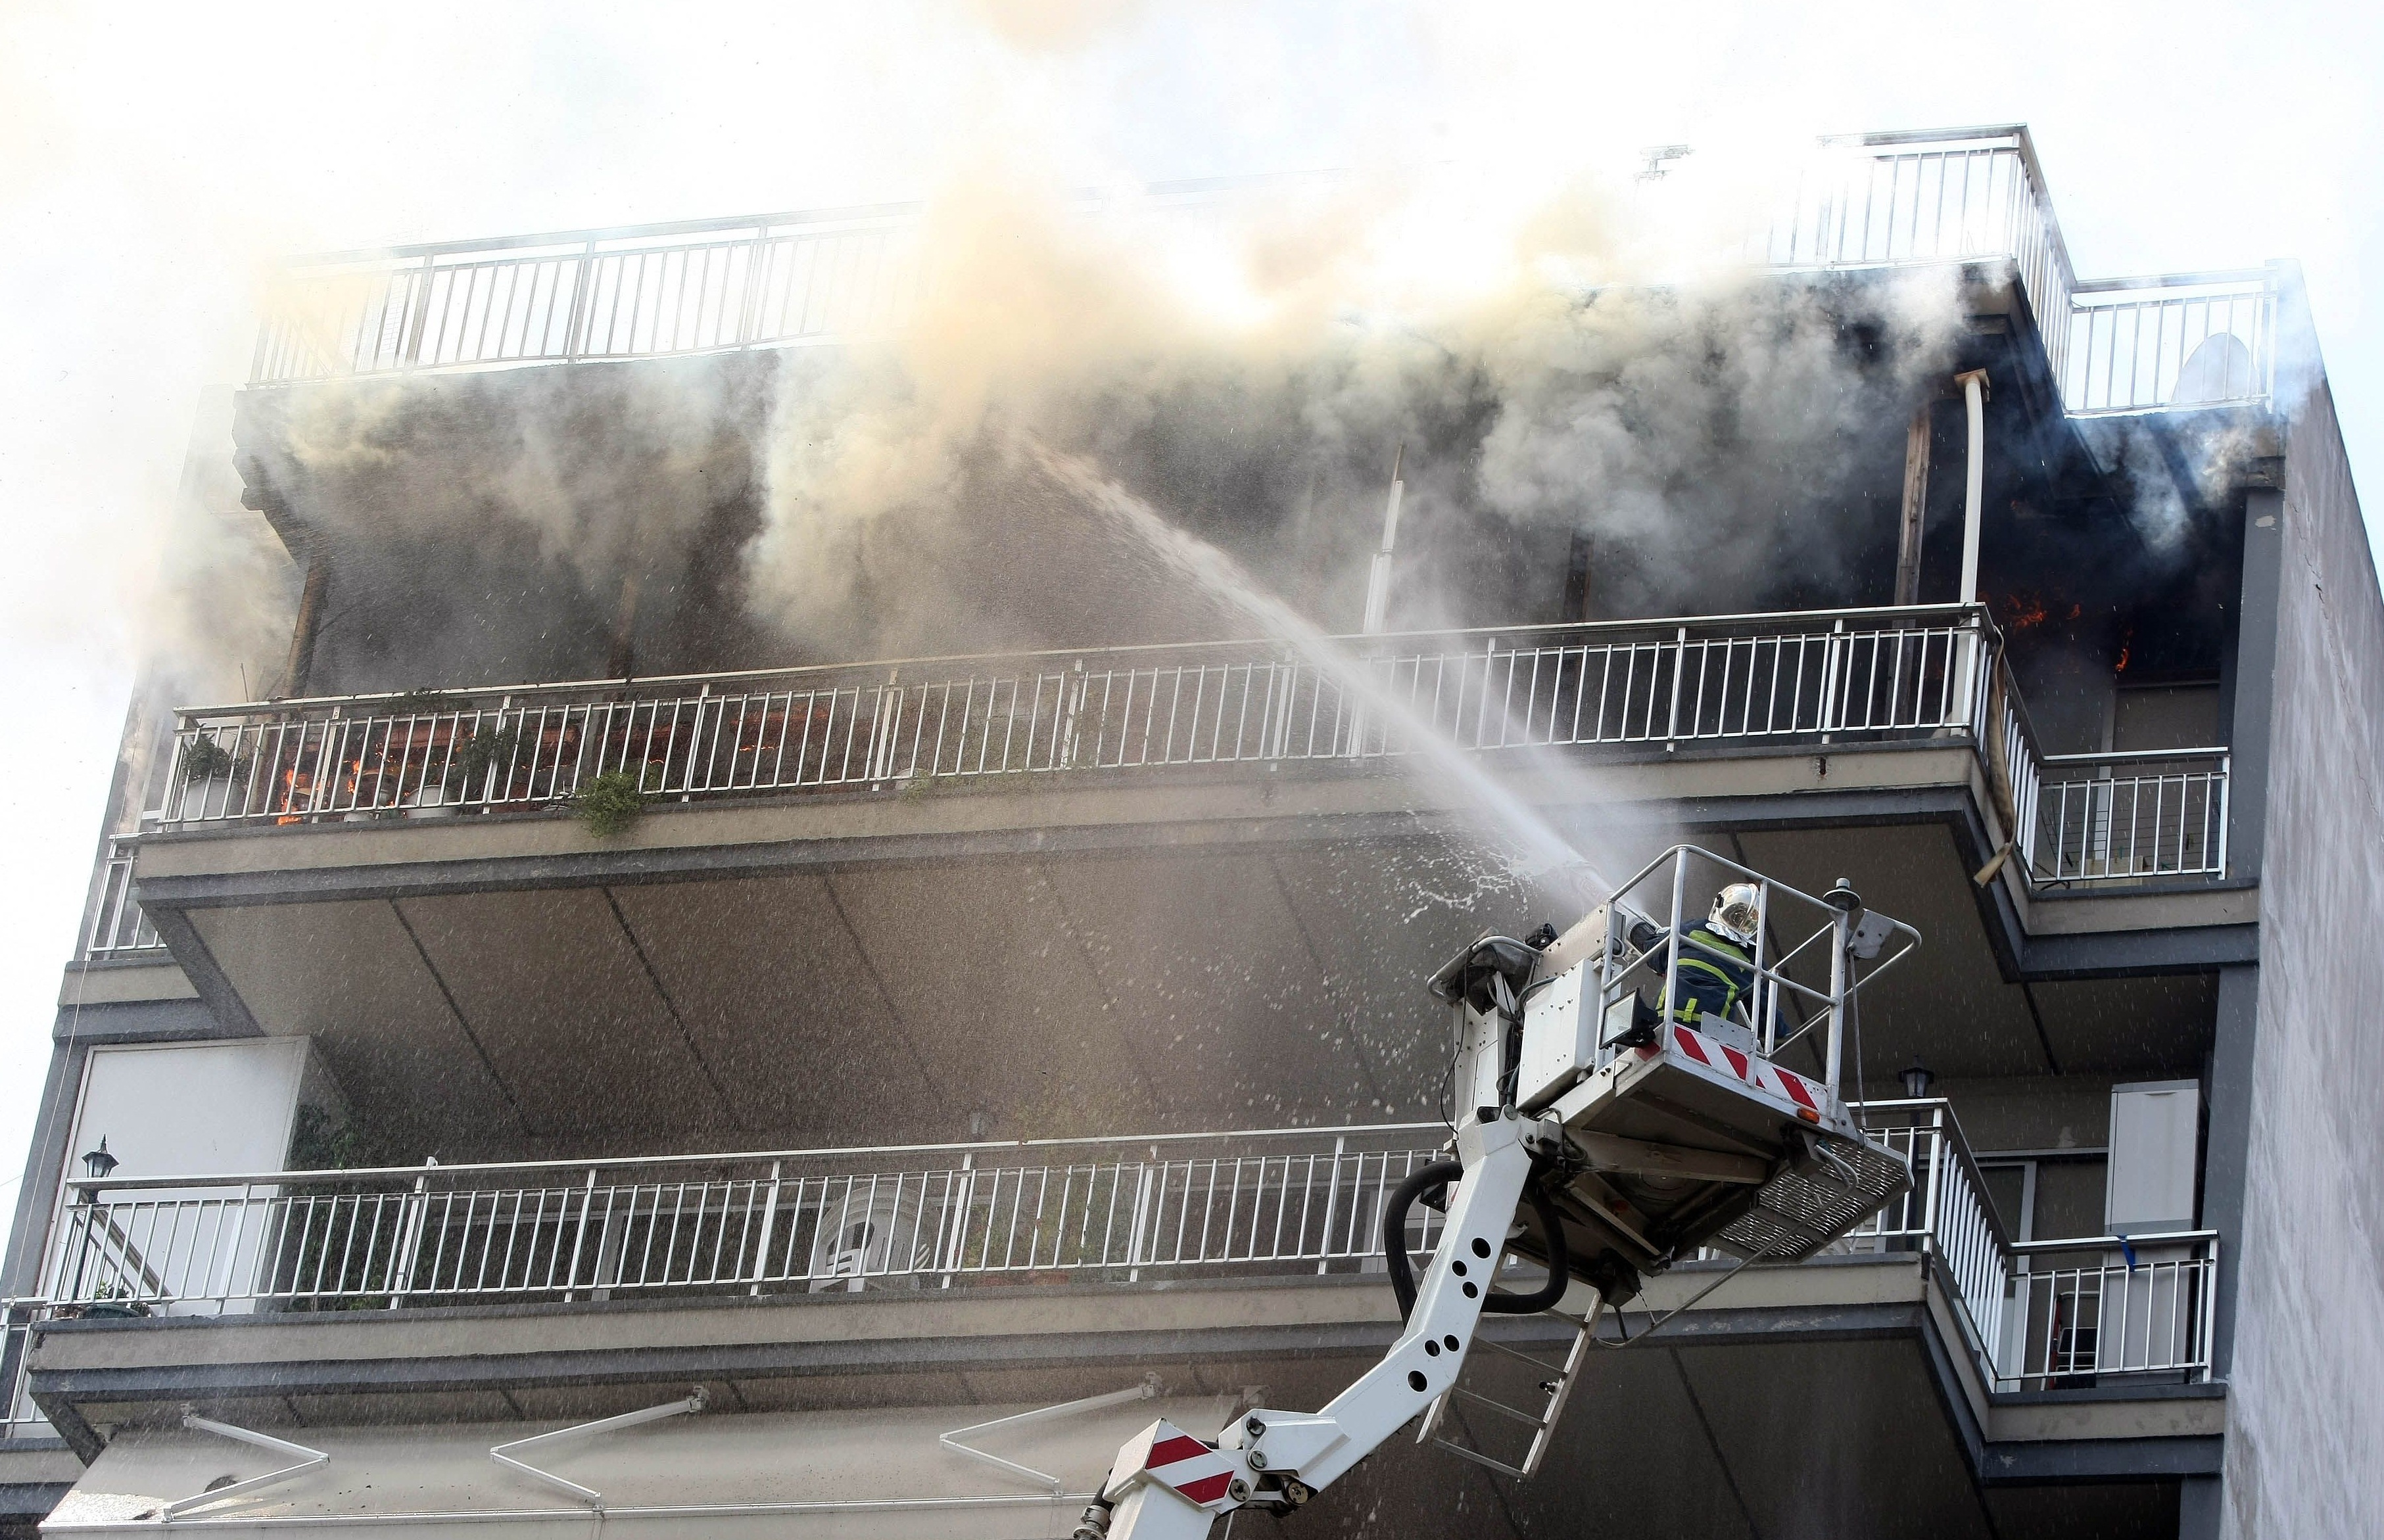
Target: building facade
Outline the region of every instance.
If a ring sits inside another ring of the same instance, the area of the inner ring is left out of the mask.
[[[1543,450],[1648,360],[1704,359],[1695,399],[1640,383],[1612,420],[1666,472],[1688,532],[1638,533],[1584,483],[1580,518],[1511,519],[1470,490],[1513,460],[1524,386],[1442,388],[1462,359],[1400,376],[1405,525],[1336,504],[1297,387],[1207,377],[1078,446],[1233,559],[1204,592],[1154,578],[1149,541],[1018,455],[959,462],[967,518],[923,514],[826,548],[857,573],[784,634],[757,620],[790,402],[828,398],[846,344],[920,305],[915,210],[887,208],[366,253],[294,268],[191,475],[213,622],[267,688],[169,664],[136,700],[9,1245],[0,1522],[31,1531],[382,1532],[1063,1535],[1119,1441],[1158,1413],[1204,1433],[1247,1406],[1322,1404],[1396,1334],[1377,1224],[1385,1190],[1441,1146],[1449,1034],[1422,981],[1475,933],[1567,920],[1579,896],[1484,862],[1477,775],[1614,871],[1685,840],[1819,894],[1841,877],[1926,940],[1858,1020],[1845,1091],[1916,1185],[1831,1255],[1714,1282],[1721,1263],[1684,1259],[1626,1312],[1528,1484],[1404,1440],[1279,1527],[1356,1534],[2340,1534],[2384,1528],[2370,1383],[2384,1368],[2376,1193],[2384,1062],[2355,1014],[2384,984],[2367,933],[2384,915],[2384,603],[2294,268],[2086,281],[2072,272],[2026,131],[1881,135],[1832,147],[1769,229],[1730,320],[1640,300],[1631,344],[1532,396]],[[1246,567],[1330,632],[1353,677],[1228,590]],[[1530,1316],[1487,1333],[1520,1354],[1561,1354],[1570,1326]],[[1153,193],[1152,218],[1197,217],[1214,188]]]

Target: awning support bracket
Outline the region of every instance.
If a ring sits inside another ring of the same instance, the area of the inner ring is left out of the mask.
[[[635,1426],[674,1416],[703,1411],[709,1393],[699,1386],[679,1400],[600,1420],[569,1426],[490,1448],[490,1458],[495,1463],[577,1498],[598,1512],[604,1512],[605,1505],[602,1493],[531,1464],[517,1456],[523,1452]]]
[[[169,1522],[193,1509],[244,1495],[322,1467],[329,1461],[329,1453],[261,1433],[200,1417],[187,1404],[181,1410],[180,1425],[187,1429],[212,1434],[283,1455],[297,1461],[286,1468],[221,1485],[167,1504],[159,1512],[160,1520]]]
[[[1062,1485],[1060,1477],[1011,1460],[961,1441],[964,1438],[1034,1423],[1103,1410],[1136,1400],[1154,1398],[1161,1392],[1158,1375],[1149,1374],[1140,1384],[1127,1388],[1018,1413],[939,1434],[937,1442],[948,1449],[1042,1486],[1057,1495]]]

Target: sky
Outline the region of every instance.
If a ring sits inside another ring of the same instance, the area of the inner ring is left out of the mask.
[[[2031,127],[2076,268],[2087,277],[2300,259],[2357,474],[2384,474],[2384,191],[2374,80],[2384,73],[2384,19],[2353,5],[1919,5],[1260,4],[1254,0],[951,0],[855,6],[509,5],[130,6],[0,0],[0,702],[19,746],[0,782],[14,879],[0,894],[0,1213],[13,1206],[133,671],[155,637],[156,557],[202,391],[245,376],[260,275],[292,252],[914,198],[990,154],[1070,187],[1311,168],[1465,163],[1527,187],[1590,156],[1665,142],[1793,143],[1827,132],[2025,121]]]

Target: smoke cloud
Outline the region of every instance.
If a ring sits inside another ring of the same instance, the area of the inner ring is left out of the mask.
[[[1881,26],[1875,9],[1185,6],[1040,0],[642,13],[583,6],[420,6],[404,24],[291,3],[137,11],[27,0],[0,16],[0,496],[13,539],[0,590],[12,655],[6,705],[29,754],[10,780],[28,837],[5,933],[19,1056],[0,1063],[0,1082],[34,1087],[134,670],[167,665],[181,704],[261,691],[284,661],[293,570],[232,487],[185,499],[186,449],[229,462],[229,427],[192,432],[196,393],[246,377],[260,277],[289,252],[937,194],[946,218],[988,143],[1011,145],[1012,218],[1086,240],[1058,189],[1285,167],[1358,166],[1344,191],[1192,267],[1223,288],[1208,294],[1155,254],[1140,272],[1167,301],[1153,316],[1109,308],[1114,338],[1072,325],[1033,391],[953,392],[895,347],[838,363],[844,415],[821,409],[825,357],[789,355],[730,382],[733,450],[709,425],[627,458],[659,467],[737,462],[740,493],[692,499],[627,467],[620,479],[668,533],[696,523],[727,533],[732,570],[697,573],[667,537],[652,548],[669,634],[639,639],[658,660],[874,651],[862,582],[917,584],[913,626],[986,643],[1205,626],[1202,614],[1148,615],[1103,582],[1063,510],[1029,518],[999,447],[1019,423],[1095,456],[1335,630],[1354,623],[1391,452],[1406,440],[1410,498],[1399,620],[1510,619],[1534,582],[1552,604],[1575,513],[1568,486],[1636,487],[1596,507],[1598,606],[1621,614],[1705,570],[1658,554],[1664,532],[1714,518],[1731,466],[1591,433],[1555,448],[1575,385],[1626,425],[1670,399],[1602,298],[1587,317],[1563,314],[1577,285],[1667,276],[1633,240],[1633,187],[1639,145],[1694,140],[1702,174],[1726,142],[1802,149],[1819,131],[2035,118],[2081,270],[2103,274],[2312,255],[2312,292],[2328,325],[2373,324],[2353,262],[2376,225],[2371,118],[2360,92],[2310,89],[2312,56],[2357,80],[2373,26],[2287,12],[2235,37],[2227,72],[2241,94],[2287,108],[2219,127],[2171,69],[2069,74],[2177,31],[2174,9],[2061,7],[1982,35],[1956,20]],[[437,669],[453,682],[601,668],[621,601],[602,487],[551,468],[518,485],[472,463],[416,474],[396,410],[360,387],[351,433],[306,437],[320,485],[404,484],[386,512],[475,529],[482,559],[459,570],[399,554],[431,629],[506,610],[506,635],[460,634]],[[1070,605],[1019,606],[952,531],[958,512],[1075,584]],[[492,380],[427,392],[501,443],[613,424],[505,425],[517,388]],[[936,426],[901,480],[863,480],[865,435],[901,420],[889,402]],[[1718,554],[1760,578],[1808,524],[1794,509],[1764,523]],[[1716,376],[1784,385],[1815,333],[1794,326]],[[1750,419],[1714,392],[1707,438],[1764,447],[1793,416],[1759,404]],[[329,665],[363,687],[438,682],[337,646],[354,615],[331,621]],[[1726,283],[1634,323],[1688,336],[1732,312]],[[1476,516],[1531,532],[1512,572],[1458,570],[1486,548]],[[1564,325],[1500,329],[1501,274]],[[2338,343],[2355,458],[2363,447],[2355,331]],[[168,525],[195,505],[202,534],[160,573]],[[1428,197],[1374,168],[1450,165]],[[0,1113],[0,1148],[22,1146],[31,1090]],[[2148,146],[2192,171],[2192,197],[2144,169]],[[1821,388],[1811,409],[1856,413],[1860,397]],[[1587,270],[1549,276],[1544,251],[1571,252]]]
[[[1596,540],[1607,613],[1647,612],[1726,594],[1754,604],[1807,593],[1855,595],[1852,561],[1882,515],[1856,495],[1880,468],[1869,450],[1921,376],[1941,372],[1953,336],[1951,283],[1926,277],[1861,299],[1787,287],[1711,261],[1658,288],[1659,244],[1627,194],[1576,181],[1556,201],[1452,208],[1433,178],[1315,179],[1169,211],[1074,212],[1023,177],[974,172],[932,200],[921,238],[928,277],[913,323],[899,335],[781,375],[764,448],[765,520],[749,563],[755,611],[795,637],[886,651],[1172,638],[1196,617],[1138,607],[1138,634],[1085,635],[1092,558],[1057,548],[1099,538],[1019,477],[1015,447],[1028,437],[1087,457],[1240,558],[1330,629],[1353,629],[1395,450],[1409,485],[1394,624],[1416,626],[1554,620],[1570,538]],[[1441,240],[1417,261],[1413,236],[1463,228],[1463,253]]]

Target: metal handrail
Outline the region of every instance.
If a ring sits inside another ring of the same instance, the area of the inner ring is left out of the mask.
[[[1051,651],[502,691],[432,691],[320,703],[263,703],[183,710],[158,822],[296,823],[347,817],[552,806],[602,774],[627,775],[661,798],[914,786],[1074,772],[1388,760],[1415,751],[1391,714],[1367,710],[1338,671],[1272,641]],[[1468,751],[1935,739],[1974,732],[1975,657],[1988,634],[1981,610],[1945,606],[1411,634],[1341,640],[1353,662],[1427,730]]]
[[[926,288],[919,244],[923,205],[889,203],[445,241],[317,255],[288,264],[270,291],[251,364],[252,385],[608,358],[652,358],[829,343],[900,327]],[[1167,182],[1124,194],[1085,192],[1069,201],[1078,213],[1125,205],[1161,212],[1331,175],[1327,172]]]
[[[2034,813],[2028,874],[2038,885],[2181,878],[2224,879],[2229,873],[2229,814],[2231,792],[2231,752],[2226,748],[2204,748],[2048,757]],[[2057,773],[2066,767],[2092,773],[2065,776]]]
[[[852,661],[677,674],[608,676],[577,680],[278,698],[175,708],[180,721],[325,710],[420,698],[464,701],[509,700],[543,693],[671,689],[823,677],[844,672],[964,667],[974,669],[996,664],[1186,654],[1207,650],[1223,652],[1282,645],[1274,638],[1258,635],[1185,643],[1123,644],[982,653],[900,655]],[[1670,632],[1684,623],[1703,629],[1770,628],[1791,622],[1803,625],[1869,622],[1955,624],[1984,618],[1984,607],[1938,603],[1903,606],[1856,606],[1807,610],[1732,612],[1713,615],[1408,630],[1327,638],[1344,646],[1393,648],[1407,642],[1510,639],[1528,641],[1579,635],[1594,637]]]
[[[1383,1198],[1409,1173],[1440,1155],[1447,1129],[1432,1124],[563,1163],[416,1167],[82,1183],[64,1212],[49,1267],[53,1300],[188,1312],[247,1302],[287,1309],[444,1303],[488,1299],[603,1299],[625,1293],[819,1291],[1082,1278],[1128,1282],[1157,1273],[1367,1270],[1380,1250]]]
[[[2043,756],[2041,762],[2047,765],[2090,765],[2142,762],[2184,758],[2218,757],[2231,752],[2226,745],[2194,745],[2170,749],[2121,750]]]
[[[1268,639],[921,657],[699,674],[359,695],[181,708],[165,801],[152,825],[290,824],[341,819],[537,808],[567,800],[600,773],[627,774],[662,800],[975,783],[1069,773],[1384,761],[1410,751],[1379,714],[1369,716],[1338,678]],[[2042,750],[1984,606],[1931,605],[1417,632],[1336,639],[1356,662],[1462,749],[1675,750],[1689,745],[1970,741],[1983,754],[1993,734],[2003,751],[2018,873],[2034,886],[2223,875],[2230,761],[2224,748],[2056,757]],[[2161,762],[2192,766],[2120,780],[2114,767]]]
[[[1372,1271],[1381,1249],[1380,1216],[1387,1189],[1447,1149],[1441,1123],[1096,1138],[209,1176],[73,1180],[43,1301],[19,1301],[13,1319],[102,1304],[184,1314],[253,1305],[292,1310],[702,1293],[826,1292],[1186,1275]],[[1992,1389],[2061,1386],[2110,1374],[2210,1377],[2218,1238],[2210,1230],[2012,1241],[1950,1103],[1941,1099],[1894,1099],[1851,1104],[1873,1139],[1912,1162],[1915,1185],[1847,1239],[1846,1250],[1916,1249],[1939,1271],[1969,1350]],[[2045,1266],[2062,1256],[2099,1253],[2080,1266]],[[1409,1243],[1428,1250],[1435,1217]]]
[[[118,957],[165,951],[165,944],[132,894],[134,859],[131,840],[122,836],[110,838],[98,877],[83,937],[81,955],[86,959]]]
[[[29,1388],[31,1330],[50,1308],[47,1300],[0,1299],[0,1442],[22,1438],[48,1438],[56,1436],[49,1423],[31,1400]]]
[[[2013,1241],[1995,1212],[1980,1168],[1949,1103],[1940,1099],[1898,1099],[1855,1104],[1866,1122],[1882,1114],[1901,1117],[1898,1126],[1871,1131],[1913,1162],[1916,1186],[1856,1235],[1870,1246],[1917,1246],[1944,1268],[1968,1345],[1991,1389],[2064,1388],[2114,1374],[2160,1374],[2204,1382],[2213,1374],[2218,1236],[2214,1230]],[[2050,1269],[2033,1265],[2042,1258],[2104,1252],[2093,1264]]]
[[[1849,136],[1824,142],[1851,151],[1863,166],[1827,168],[1817,198],[1800,185],[1794,212],[1771,232],[1766,254],[1776,266],[1833,268],[1884,266],[2006,257],[2011,260],[2065,410],[2074,417],[2264,403],[2273,398],[2277,361],[2278,283],[2273,268],[2160,274],[2086,280],[2077,277],[2028,129],[2022,124]]]
[[[270,296],[254,357],[252,384],[604,358],[654,357],[833,342],[900,325],[925,281],[917,243],[924,205],[902,203],[514,235],[327,253],[290,262]],[[1761,263],[1784,269],[1884,266],[2005,258],[2012,262],[2055,380],[2069,411],[2078,415],[2265,401],[2274,388],[2275,277],[2266,269],[2079,280],[2027,128],[2009,124],[1825,139],[1823,161],[1801,178],[1789,213],[1759,240]],[[1158,184],[1127,196],[1080,194],[1074,207],[1166,207],[1337,174],[1322,172]],[[2215,336],[2235,337],[2241,356],[2221,350],[2198,376],[2189,372],[2191,352]],[[2212,291],[2193,300],[2171,292],[2192,287]]]
[[[295,1184],[540,1172],[582,1173],[633,1164],[643,1169],[827,1159],[946,1160],[1014,1153],[1062,1152],[1124,1145],[1186,1145],[1221,1140],[1309,1140],[1326,1136],[1372,1135],[1389,1137],[1447,1133],[1447,1125],[1436,1122],[1285,1127],[1262,1129],[910,1143],[872,1146],[827,1146],[631,1157],[578,1157],[543,1160],[449,1164],[434,1161],[406,1165],[160,1177],[67,1177],[63,1185],[74,1194],[100,1194],[115,1190]]]

